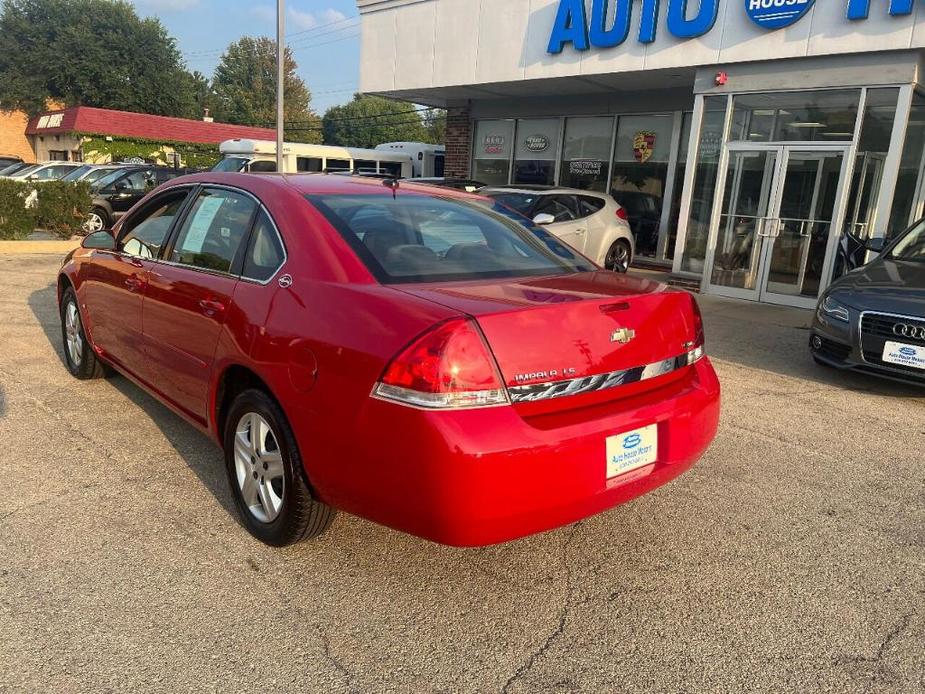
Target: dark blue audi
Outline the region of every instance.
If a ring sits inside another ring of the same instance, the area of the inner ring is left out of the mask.
[[[837,280],[821,296],[811,329],[810,346],[813,357],[818,363],[837,368],[858,370],[901,381],[925,385],[925,218],[885,246],[880,238],[868,242],[868,249],[880,253],[878,258]]]

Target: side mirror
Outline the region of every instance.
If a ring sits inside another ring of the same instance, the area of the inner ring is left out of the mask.
[[[867,240],[865,245],[868,251],[877,253],[881,253],[885,247],[886,243],[884,238],[872,238]]]
[[[128,188],[128,184],[124,181],[120,181],[116,183],[115,182],[114,187],[117,192],[121,192],[127,190]]]
[[[533,220],[535,224],[540,225],[547,225],[552,224],[556,221],[554,216],[546,213],[540,213],[535,216]]]
[[[86,236],[83,240],[81,246],[88,249],[111,250],[115,250],[115,239],[110,231],[97,231]]]

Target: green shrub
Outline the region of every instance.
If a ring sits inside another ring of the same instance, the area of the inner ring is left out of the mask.
[[[81,231],[81,227],[90,211],[92,200],[88,184],[56,181],[47,181],[36,186],[38,194],[35,215],[36,227],[55,233],[65,239]]]
[[[0,178],[0,239],[23,239],[36,229],[51,231],[65,239],[79,232],[91,208],[91,197],[88,184],[53,181],[30,183]],[[35,198],[27,206],[30,196]]]
[[[32,190],[31,186],[18,181],[6,179],[0,179],[0,239],[20,239],[29,235],[35,228],[35,211],[26,207],[26,198]]]

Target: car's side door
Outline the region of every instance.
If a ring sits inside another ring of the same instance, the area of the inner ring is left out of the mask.
[[[576,199],[571,195],[558,194],[542,196],[532,215],[549,214],[556,220],[547,226],[548,230],[560,239],[579,251],[584,251],[587,239],[587,228],[579,217]]]
[[[150,269],[158,258],[168,238],[174,222],[191,190],[187,187],[169,190],[153,198],[127,217],[118,229],[114,250],[94,250],[90,263],[85,263],[81,287],[81,300],[85,303],[90,320],[92,338],[95,345],[103,350],[106,357],[138,377],[146,380],[151,376],[146,371],[142,335],[142,308]]]
[[[217,343],[231,304],[243,261],[245,246],[259,205],[256,199],[243,191],[207,185],[199,189],[184,218],[177,226],[163,260],[150,272],[143,317],[144,340],[151,367],[157,373],[157,387],[165,397],[202,423],[207,421],[210,377]]]

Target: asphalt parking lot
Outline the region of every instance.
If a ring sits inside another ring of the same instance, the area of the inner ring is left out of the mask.
[[[473,550],[445,548],[342,514],[323,538],[282,551],[262,546],[237,525],[218,448],[122,377],[83,384],[70,378],[62,364],[53,279],[60,259],[50,255],[0,256],[0,469],[6,491],[0,514],[0,691],[517,692],[922,692],[925,679],[925,391],[815,367],[805,348],[809,313],[703,298],[709,349],[724,386],[723,420],[716,443],[693,472],[648,496],[568,528],[497,547]]]

